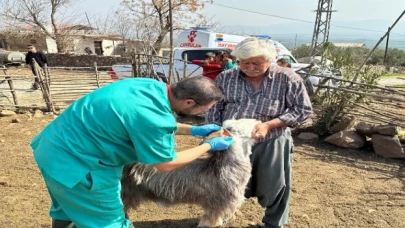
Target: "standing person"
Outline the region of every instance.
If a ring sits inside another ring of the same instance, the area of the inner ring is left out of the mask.
[[[224,94],[224,99],[212,107],[205,116],[208,123],[221,125],[227,119],[253,118],[263,122],[256,125],[252,133],[252,137],[258,140],[258,144],[253,147],[251,156],[252,170],[252,175],[245,194],[247,198],[257,197],[260,205],[266,208],[263,219],[264,227],[280,227],[288,223],[292,164],[293,141],[289,127],[294,127],[308,119],[312,113],[312,109],[310,101],[301,78],[292,71],[287,71],[270,62],[276,57],[276,51],[271,41],[257,38],[248,38],[238,44],[232,53],[239,61],[239,67],[225,71],[217,77],[216,82]]]
[[[238,65],[234,56],[231,55],[231,50],[228,50],[224,53],[223,58],[223,64],[225,69],[231,69],[237,67],[238,67]]]
[[[26,59],[25,61],[27,65],[27,67],[30,67],[35,78],[34,82],[32,86],[32,89],[37,90],[39,87],[39,78],[38,78],[33,66],[33,60],[31,59],[35,59],[35,60],[42,69],[46,63],[47,65],[48,63],[48,61],[46,56],[43,52],[39,51],[37,51],[34,45],[30,44],[28,45],[27,46],[28,52],[26,55]]]
[[[215,54],[211,52],[209,52],[205,54],[205,60],[192,60],[192,63],[195,64],[202,66],[203,70],[203,76],[207,77],[213,80],[215,80],[215,79],[221,71],[221,64],[216,62],[215,59]]]
[[[284,58],[281,58],[277,60],[277,65],[281,67],[286,68],[288,67],[289,62],[288,60]]]
[[[192,126],[184,124],[176,123],[173,112],[179,115],[195,115],[206,112],[211,106],[223,97],[222,93],[213,80],[203,77],[192,77],[170,85],[151,79],[142,78],[122,80],[101,88],[84,96],[72,104],[31,141],[31,146],[34,151],[34,158],[38,165],[47,187],[52,201],[50,212],[52,219],[52,228],[64,228],[71,227],[73,222],[77,228],[120,227],[132,227],[131,222],[125,218],[120,193],[121,188],[120,181],[124,165],[135,163],[152,164],[160,171],[169,171],[182,166],[196,159],[210,150],[218,151],[227,149],[233,142],[232,137],[216,137],[196,147],[175,153],[175,134],[185,135],[206,136],[214,131],[220,130],[221,126],[215,125]]]

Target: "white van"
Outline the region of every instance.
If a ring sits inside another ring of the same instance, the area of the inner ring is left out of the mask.
[[[236,45],[247,38],[251,37],[253,36],[246,36],[234,35],[223,33],[219,33],[210,31],[209,28],[204,27],[200,28],[197,27],[182,31],[179,35],[176,41],[176,46],[182,48],[219,48],[234,49]],[[291,64],[299,63],[297,61],[288,49],[284,45],[277,41],[272,40],[275,46],[277,53],[277,58],[272,61],[277,61],[277,59],[282,58],[288,59]],[[267,39],[271,39],[271,37],[266,35],[253,35],[256,37]]]
[[[203,28],[193,28],[185,30],[180,33],[175,41],[174,56],[174,66],[175,71],[180,72],[181,76],[183,71],[188,76],[202,75],[202,68],[194,64],[187,64],[186,70],[184,68],[184,60],[190,62],[197,59],[200,60],[204,59],[207,52],[216,52],[222,50],[234,49],[236,45],[245,39],[252,36],[243,36],[212,32],[207,28],[201,27]],[[287,58],[291,64],[293,69],[296,70],[300,69],[309,65],[310,64],[299,64],[288,49],[283,45],[277,41],[273,41],[278,55],[276,59],[272,60],[275,62],[280,58]],[[112,66],[110,73],[114,80],[132,77],[132,66],[129,64],[117,64]],[[168,74],[168,64],[153,65],[155,71],[161,78]],[[266,39],[270,39],[269,36],[262,35],[257,37]]]

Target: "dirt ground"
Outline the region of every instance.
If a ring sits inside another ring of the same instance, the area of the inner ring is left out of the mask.
[[[341,149],[322,142],[307,143],[296,139],[293,170],[293,187],[291,203],[290,223],[287,227],[405,227],[405,160],[385,159],[374,154],[370,145],[362,150],[353,150]],[[11,117],[0,118],[0,197],[0,227],[50,227],[50,219],[48,215],[50,200],[38,169],[33,159],[29,144],[33,137],[54,118],[47,115],[39,118],[31,118],[26,115],[19,115],[20,123],[11,123]],[[145,204],[137,211],[130,214],[136,228],[157,228],[195,227],[202,212],[197,206],[185,205],[168,208],[159,208],[153,204]],[[227,227],[255,227],[259,224],[263,215],[263,210],[254,199],[248,199],[242,208],[236,219]],[[16,82],[15,88],[22,89],[17,93],[23,105],[31,105],[44,106],[41,91],[30,91],[31,80]],[[200,142],[198,138],[182,136],[177,138],[179,150],[197,145]],[[400,79],[383,79],[385,85],[404,82]],[[25,69],[18,71],[12,73],[26,75],[31,73]],[[0,98],[0,103],[8,102],[5,97]]]
[[[291,203],[290,223],[288,227],[405,227],[405,160],[386,159],[373,155],[371,148],[367,148],[362,151],[341,149],[319,142],[305,143],[297,139],[294,157],[293,189]],[[50,220],[48,216],[48,209],[50,201],[45,187],[32,156],[32,152],[29,146],[31,139],[47,124],[54,119],[51,115],[38,118],[30,118],[25,115],[19,115],[20,123],[11,123],[11,117],[0,118],[0,155],[0,195],[2,196],[0,206],[0,227],[50,227]],[[131,217],[134,222],[135,227],[143,228],[162,227],[195,227],[199,216],[203,213],[198,207],[187,205],[168,208],[159,208],[153,204],[144,204],[140,210],[131,213]],[[260,222],[264,210],[252,199],[246,201],[235,221],[228,225],[232,227],[256,227]],[[177,137],[179,149],[190,147],[198,144],[199,139],[189,136]]]

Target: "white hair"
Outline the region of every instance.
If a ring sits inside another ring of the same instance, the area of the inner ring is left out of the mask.
[[[231,54],[237,58],[240,59],[246,59],[254,57],[258,57],[261,56],[270,61],[276,58],[277,54],[276,49],[273,42],[270,40],[260,38],[252,37],[253,38],[248,38],[237,44],[235,48]]]

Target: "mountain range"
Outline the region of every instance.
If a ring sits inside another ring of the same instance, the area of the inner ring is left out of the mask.
[[[271,24],[267,26],[241,25],[228,25],[224,26],[219,30],[222,32],[237,34],[263,34],[270,35],[273,39],[278,40],[290,47],[308,43],[311,42],[314,29],[314,23],[296,22],[291,23],[275,24]],[[385,33],[392,24],[392,21],[384,20],[373,20],[351,21],[333,21],[333,18],[331,22],[329,41],[334,42],[365,43],[367,47],[373,47],[377,42]],[[394,48],[405,49],[405,17],[391,30],[390,41],[390,47]],[[381,46],[385,45],[385,42],[382,42]]]

